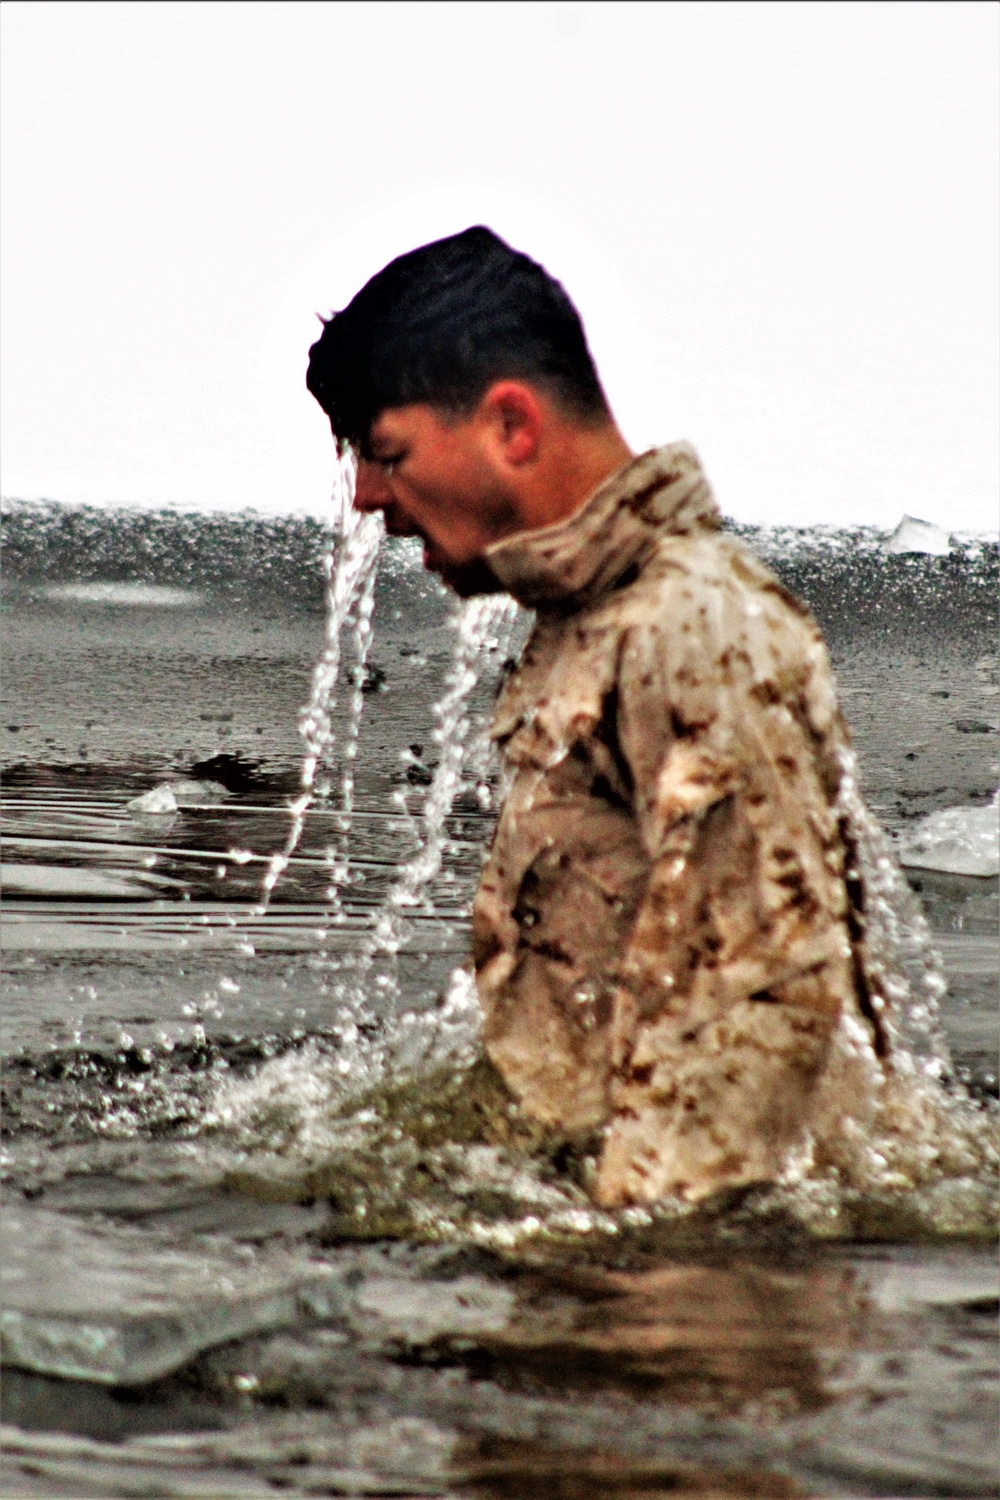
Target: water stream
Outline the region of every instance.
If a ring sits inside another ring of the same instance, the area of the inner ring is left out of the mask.
[[[446,681],[446,691],[434,706],[433,740],[440,754],[424,801],[417,850],[402,866],[374,925],[373,948],[388,953],[397,953],[408,931],[408,912],[422,906],[432,913],[431,886],[440,873],[447,846],[444,826],[473,750],[479,756],[477,784],[482,784],[484,725],[478,725],[478,736],[469,712],[468,698],[477,684],[482,653],[502,651],[510,639],[517,606],[506,596],[489,596],[468,600],[458,608],[451,622],[456,635],[453,662]]]
[[[353,806],[353,760],[357,753],[358,733],[363,705],[364,672],[371,639],[371,618],[379,547],[384,531],[380,517],[361,514],[353,506],[356,465],[349,449],[338,456],[335,484],[331,504],[336,520],[334,543],[324,560],[327,610],[325,647],[314,669],[310,701],[301,712],[299,728],[307,747],[301,773],[301,794],[290,806],[291,822],[284,849],[271,857],[262,884],[260,914],[266,910],[272,894],[300,842],[305,816],[317,799],[327,800],[331,790],[331,763],[335,746],[332,717],[339,681],[345,625],[352,622],[356,659],[348,729],[345,736],[341,832],[348,834]],[[331,849],[327,856],[331,867],[330,901],[336,905],[342,868]]]

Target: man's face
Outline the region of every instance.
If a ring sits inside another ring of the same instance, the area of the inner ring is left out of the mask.
[[[359,459],[355,503],[361,512],[382,511],[390,535],[419,535],[424,543],[424,562],[462,595],[488,590],[491,576],[482,559],[486,546],[520,528],[517,507],[497,459],[494,423],[482,419],[481,413],[454,417],[422,403],[387,409],[374,421],[369,435],[368,456]]]

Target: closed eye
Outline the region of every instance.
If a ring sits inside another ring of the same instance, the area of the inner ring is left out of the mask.
[[[395,469],[406,459],[406,452],[399,452],[392,454],[384,454],[372,457],[372,462],[389,474]]]

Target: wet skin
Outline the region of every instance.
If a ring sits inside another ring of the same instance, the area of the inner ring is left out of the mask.
[[[497,587],[483,558],[487,547],[504,537],[558,522],[573,512],[601,482],[633,456],[610,416],[598,423],[585,423],[568,415],[544,393],[526,382],[506,380],[492,384],[470,414],[453,415],[422,403],[386,409],[376,418],[359,461],[355,505],[363,512],[382,511],[389,534],[420,536],[424,543],[424,563],[463,596]]]

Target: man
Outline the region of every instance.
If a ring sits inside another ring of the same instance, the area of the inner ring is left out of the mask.
[[[862,898],[838,801],[846,739],[825,648],[810,615],[738,542],[719,535],[720,516],[694,451],[682,442],[635,457],[614,423],[572,302],[544,269],[481,226],[399,257],[333,317],[311,351],[307,385],[358,458],[356,506],[383,512],[389,533],[422,536],[425,562],[462,594],[504,589],[537,614],[532,637],[500,696],[492,731],[512,778],[473,909],[473,948],[487,1053],[525,1114],[557,1139],[597,1141],[593,1195],[606,1206],[653,1200],[672,1192],[695,1200],[719,1189],[779,1176],[794,1150],[837,1126],[842,1109],[862,1114],[887,1046],[877,997],[864,977]]]

